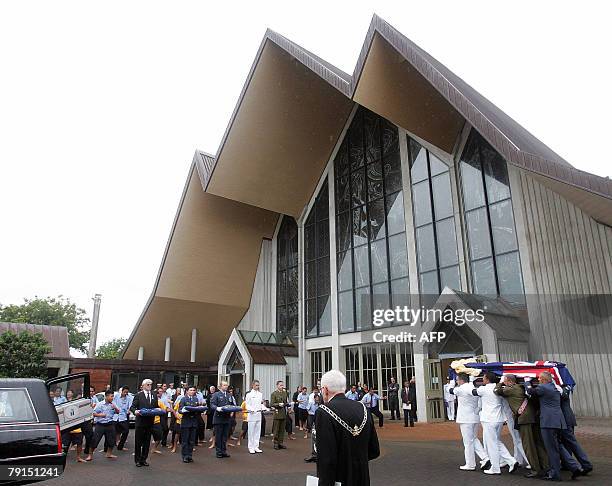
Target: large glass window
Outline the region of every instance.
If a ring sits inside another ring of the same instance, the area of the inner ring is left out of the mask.
[[[348,347],[344,347],[347,383],[347,387],[361,383],[377,390],[381,396],[386,395],[388,391],[388,384],[392,376],[401,385],[415,375],[412,343],[382,343],[380,344],[370,344]],[[386,400],[381,403],[384,410],[388,410],[388,404]]]
[[[318,385],[323,375],[332,368],[332,349],[324,349],[326,350],[312,351],[310,352],[311,366],[311,388]]]
[[[343,141],[334,162],[336,218],[338,299],[338,315],[340,332],[350,332],[371,327],[371,310],[374,304],[378,307],[404,304],[401,302],[390,302],[392,294],[396,294],[398,300],[409,293],[407,258],[401,168],[397,128],[389,122],[364,108],[359,108]]]
[[[412,198],[420,289],[421,296],[425,296],[426,304],[430,300],[434,301],[446,286],[456,290],[461,289],[459,270],[449,167],[429,151],[409,137],[409,157],[411,169]]]
[[[514,302],[522,303],[524,299],[523,285],[506,161],[476,131],[472,130],[461,158],[460,169],[464,211],[468,240],[473,292],[485,295],[501,295]]]
[[[319,192],[307,218],[304,229],[305,263],[305,282],[306,336],[319,336],[331,334],[330,270],[329,249],[329,194],[327,181],[326,180]]]
[[[277,314],[276,327],[278,333],[296,338],[298,334],[298,231],[295,219],[285,215],[282,220],[277,239]]]

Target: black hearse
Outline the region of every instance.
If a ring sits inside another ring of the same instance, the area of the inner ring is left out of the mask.
[[[89,394],[89,373],[81,373],[58,377],[45,381],[37,379],[0,379],[0,483],[22,484],[51,478],[62,474],[66,461],[66,456],[63,450],[61,437],[64,432],[80,426],[92,416]]]

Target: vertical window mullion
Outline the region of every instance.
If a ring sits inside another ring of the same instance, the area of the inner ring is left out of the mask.
[[[426,150],[427,172],[427,177],[429,189],[431,213],[432,217],[432,227],[434,250],[436,268],[438,293],[442,292],[441,291],[441,286],[440,261],[438,251],[438,242],[436,222],[437,222],[435,212],[433,189],[433,186],[431,174],[431,170],[430,155],[428,150]]]

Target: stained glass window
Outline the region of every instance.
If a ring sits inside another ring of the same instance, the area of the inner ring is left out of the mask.
[[[335,186],[337,254],[338,312],[340,332],[350,332],[372,327],[371,311],[374,301],[394,305],[401,303],[390,303],[393,288],[405,296],[408,292],[408,270],[401,168],[398,133],[397,128],[385,119],[361,107],[356,113],[334,162]]]
[[[277,239],[277,323],[277,333],[294,337],[298,336],[298,246],[298,233],[296,221],[292,217],[284,215],[282,220]]]

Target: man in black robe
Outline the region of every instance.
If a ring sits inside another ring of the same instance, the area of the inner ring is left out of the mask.
[[[339,482],[344,486],[370,486],[368,461],[377,458],[380,454],[379,444],[372,417],[361,402],[350,400],[345,397],[344,392],[346,388],[346,378],[340,371],[332,370],[323,375],[321,382],[321,390],[325,404],[320,406],[317,411],[315,421],[316,427],[317,473],[319,479],[318,486],[334,486],[335,482]]]

